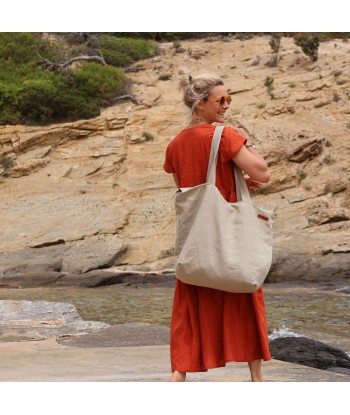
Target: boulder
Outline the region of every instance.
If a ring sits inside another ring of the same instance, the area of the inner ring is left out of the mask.
[[[320,369],[341,368],[350,369],[350,357],[343,351],[334,347],[329,346],[323,342],[304,337],[281,337],[270,341],[270,351],[273,358],[279,360],[303,365]]]
[[[84,273],[88,271],[100,268],[106,268],[115,264],[118,258],[124,249],[122,240],[115,235],[97,236],[88,238],[88,240],[78,241],[68,250],[63,253],[62,265],[61,272],[73,272]]]

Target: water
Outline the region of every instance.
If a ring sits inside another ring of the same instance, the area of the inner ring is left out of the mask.
[[[302,335],[319,340],[339,348],[350,354],[350,295],[346,287],[342,287],[330,289],[327,285],[317,284],[311,284],[304,286],[296,285],[294,286],[278,284],[265,285],[265,295],[267,318],[271,338],[279,336],[298,335]]]
[[[266,284],[264,288],[267,319],[270,339],[288,335],[303,335],[332,345],[350,353],[350,290],[344,285],[330,287],[319,283],[306,285],[290,284]],[[81,317],[85,320],[103,321],[112,324],[117,324],[133,322],[142,322],[169,325],[174,289],[167,287],[139,288],[122,285],[115,285],[106,287],[92,288],[75,288],[71,287],[61,288],[0,289],[0,299],[9,299],[40,300],[71,303],[75,305]]]

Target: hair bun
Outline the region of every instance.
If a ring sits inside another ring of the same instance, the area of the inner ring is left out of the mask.
[[[179,89],[183,89],[187,88],[190,84],[190,78],[191,78],[192,81],[192,78],[190,77],[188,78],[182,78],[179,83]]]

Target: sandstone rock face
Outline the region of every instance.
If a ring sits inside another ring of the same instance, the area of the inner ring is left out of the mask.
[[[104,267],[110,271],[156,271],[174,268],[175,217],[173,195],[176,189],[171,177],[163,171],[164,155],[167,144],[186,124],[188,116],[177,87],[180,77],[205,71],[213,72],[223,77],[233,97],[231,108],[227,113],[226,125],[245,128],[270,166],[272,181],[251,197],[258,203],[274,210],[276,214],[273,264],[269,277],[270,281],[301,279],[317,280],[350,277],[350,208],[350,95],[350,64],[349,43],[337,40],[320,44],[318,62],[312,62],[301,54],[294,54],[297,48],[291,39],[283,38],[279,64],[274,69],[264,64],[272,57],[268,37],[263,36],[248,40],[228,39],[183,41],[184,53],[176,53],[172,43],[160,45],[160,55],[137,64],[138,70],[129,74],[134,80],[134,94],[140,104],[122,102],[103,110],[101,115],[93,119],[41,127],[21,126],[0,126],[0,282],[14,278],[20,283],[21,275],[33,281],[44,278],[47,284],[55,284],[63,275],[66,280]],[[274,93],[269,92],[263,83],[268,75],[273,78]]]

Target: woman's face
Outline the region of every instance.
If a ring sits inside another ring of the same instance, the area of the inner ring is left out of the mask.
[[[222,107],[219,102],[218,102],[222,96],[228,96],[227,90],[224,85],[220,85],[212,88],[210,96],[208,100],[199,102],[196,107],[198,115],[203,118],[209,123],[217,122],[218,123],[223,123],[225,118],[225,113],[229,107],[229,104],[225,101]]]

